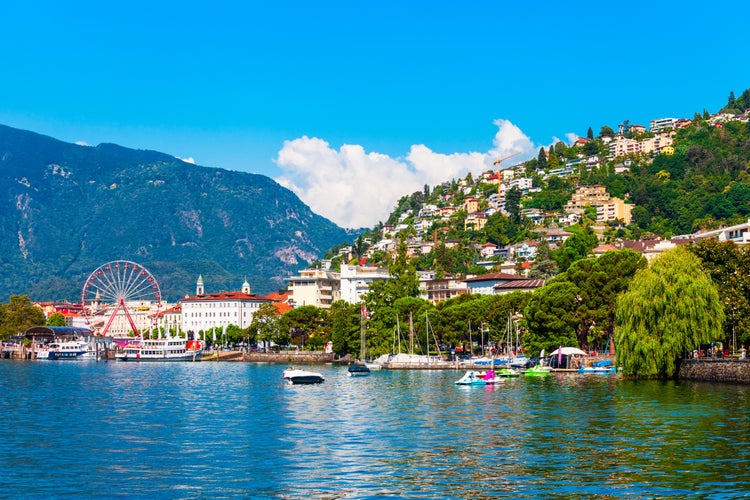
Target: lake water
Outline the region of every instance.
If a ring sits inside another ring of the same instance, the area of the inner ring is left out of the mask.
[[[156,498],[505,498],[576,497],[618,498],[667,497],[733,498],[750,494],[750,387],[670,382],[631,382],[608,376],[553,375],[545,379],[520,377],[495,387],[454,386],[461,371],[382,371],[363,378],[346,377],[346,367],[316,366],[327,378],[323,385],[286,386],[280,377],[285,366],[242,363],[142,363],[39,361],[28,362],[4,360],[0,362],[0,408],[5,429],[0,446],[0,497],[49,498],[101,497]]]

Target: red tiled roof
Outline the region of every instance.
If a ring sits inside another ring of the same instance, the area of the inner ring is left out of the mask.
[[[206,294],[180,299],[180,302],[199,301],[209,301],[232,300],[249,300],[266,302],[270,302],[272,300],[253,294],[248,294],[241,292],[220,292],[218,293],[214,293]]]
[[[594,248],[592,250],[593,253],[603,253],[607,251],[615,250],[619,250],[614,245],[610,244],[604,244],[606,245],[601,245]]]
[[[272,292],[266,295],[265,298],[276,302],[287,302],[291,295],[291,291],[281,291],[277,292]]]
[[[273,302],[272,304],[276,309],[279,314],[282,315],[292,310],[294,308],[287,303],[281,302]]]

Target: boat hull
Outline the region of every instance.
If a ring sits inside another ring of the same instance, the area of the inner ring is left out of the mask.
[[[616,367],[606,367],[608,368],[600,367],[582,367],[579,369],[579,373],[584,374],[616,374]]]
[[[548,367],[544,367],[537,365],[525,371],[524,375],[528,377],[543,377],[548,376],[551,372]]]
[[[321,383],[325,380],[322,374],[304,370],[288,369],[283,372],[282,378],[286,380],[291,385],[302,385],[317,384]]]
[[[118,361],[129,362],[187,362],[200,361],[201,357],[201,353],[174,356],[166,356],[136,355],[135,356],[118,354],[115,359]]]
[[[138,362],[189,362],[200,361],[202,354],[202,346],[196,341],[187,341],[186,339],[174,338],[162,338],[158,339],[143,339],[139,343],[126,346],[114,356],[117,361]]]
[[[370,370],[367,366],[363,365],[350,365],[348,369],[348,376],[353,377],[364,377],[370,375]]]

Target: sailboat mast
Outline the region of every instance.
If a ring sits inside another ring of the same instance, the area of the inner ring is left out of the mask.
[[[414,338],[413,317],[411,311],[410,314],[410,318],[409,322],[410,332],[410,355],[414,355]]]
[[[365,326],[365,316],[366,315],[362,314],[360,324],[361,334],[360,343],[361,341],[360,352],[360,361],[364,362],[365,360],[366,349]]]
[[[471,323],[469,318],[468,326],[469,330],[470,352],[470,357],[473,357],[473,344],[471,328]]]

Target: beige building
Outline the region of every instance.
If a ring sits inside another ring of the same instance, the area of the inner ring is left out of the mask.
[[[620,219],[628,224],[632,221],[631,212],[634,205],[630,204],[626,204],[623,200],[616,198],[611,198],[607,192],[605,187],[600,185],[594,185],[592,186],[583,186],[579,187],[572,197],[570,202],[565,207],[565,211],[570,214],[581,214],[587,206],[596,207],[597,211],[597,221],[603,222]]]
[[[580,186],[572,196],[570,201],[564,208],[567,213],[572,213],[581,214],[587,206],[596,206],[601,203],[609,201],[610,196],[606,191],[606,187],[599,185],[594,185],[590,186]]]
[[[289,289],[292,295],[290,301],[294,307],[308,305],[312,305],[321,308],[328,309],[333,302],[340,299],[340,284],[339,273],[327,270],[317,269],[307,269],[300,271],[299,275],[288,278],[289,285]]]
[[[633,205],[627,204],[622,200],[618,198],[612,198],[608,201],[600,204],[596,206],[597,210],[597,221],[602,222],[617,220],[621,220],[626,224],[630,224],[632,221],[631,211],[632,212]]]

